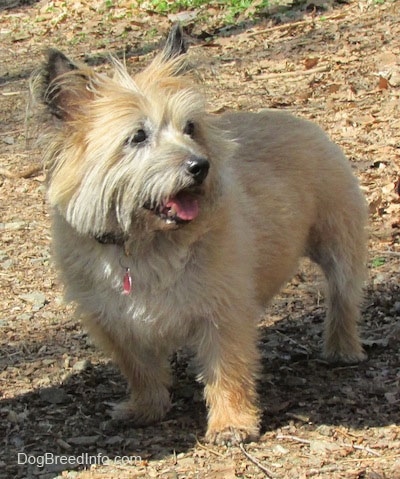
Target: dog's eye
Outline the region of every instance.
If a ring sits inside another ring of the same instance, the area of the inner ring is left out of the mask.
[[[185,126],[183,131],[184,133],[185,134],[191,137],[193,137],[195,130],[195,125],[193,121],[188,121]]]
[[[126,143],[129,144],[137,144],[142,143],[147,140],[148,136],[145,130],[143,129],[138,129],[135,134],[128,139]]]

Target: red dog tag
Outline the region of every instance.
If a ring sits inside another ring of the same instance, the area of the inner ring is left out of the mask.
[[[128,269],[127,267],[125,270],[125,273],[123,279],[123,294],[125,295],[129,295],[131,291],[132,287],[132,280],[129,267]]]

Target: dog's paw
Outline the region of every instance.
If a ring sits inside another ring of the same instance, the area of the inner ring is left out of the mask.
[[[259,433],[258,429],[252,429],[250,430],[242,428],[232,427],[228,427],[221,430],[217,430],[209,429],[205,437],[206,442],[213,444],[219,445],[236,446],[242,443],[250,442],[255,441],[259,438]]]
[[[348,352],[336,351],[328,351],[330,350],[324,352],[324,359],[328,361],[329,363],[334,364],[339,364],[350,365],[359,363],[364,361],[368,359],[367,354],[362,349],[358,349],[360,350]]]
[[[128,420],[137,426],[146,426],[161,421],[165,416],[172,406],[169,398],[168,399],[157,403],[143,403],[135,401],[131,399],[114,405],[112,411],[109,412],[114,421],[126,421]]]

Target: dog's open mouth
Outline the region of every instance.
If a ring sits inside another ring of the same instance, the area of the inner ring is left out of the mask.
[[[145,208],[151,211],[169,224],[183,224],[188,223],[197,218],[199,211],[199,203],[195,193],[188,191],[183,191],[169,198],[162,204],[155,207],[145,203]]]

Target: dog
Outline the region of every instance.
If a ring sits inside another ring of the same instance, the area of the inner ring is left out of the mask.
[[[366,258],[366,202],[344,154],[317,125],[283,111],[268,109],[255,113],[243,112],[208,114],[205,101],[190,70],[180,28],[173,29],[163,50],[140,72],[131,77],[122,63],[113,59],[113,75],[102,75],[86,65],[73,62],[60,52],[51,49],[41,75],[41,99],[51,118],[45,139],[44,161],[48,170],[48,198],[51,206],[54,259],[65,287],[66,298],[75,303],[89,333],[115,361],[127,379],[131,393],[129,400],[116,407],[114,418],[129,418],[141,426],[161,420],[171,407],[169,357],[180,347],[192,348],[208,409],[206,441],[217,444],[235,444],[259,438],[260,418],[256,387],[259,364],[257,319],[280,288],[295,273],[300,257],[307,256],[321,267],[327,279],[327,314],[324,336],[324,356],[331,361],[357,362],[365,358],[358,331]]]

